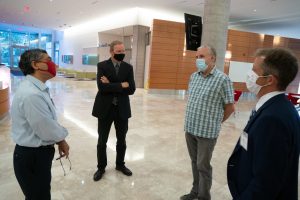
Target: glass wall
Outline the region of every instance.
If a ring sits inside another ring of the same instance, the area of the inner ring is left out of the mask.
[[[41,45],[40,46],[41,48],[46,50],[49,55],[52,55],[52,35],[50,34],[42,34],[40,40]]]
[[[39,34],[37,33],[31,33],[29,36],[29,48],[31,49],[40,47],[39,46]]]
[[[9,45],[10,38],[9,40],[10,35],[9,32],[1,31],[0,32],[0,63],[2,63],[6,65],[7,67],[10,63],[10,52],[9,48],[10,44]]]
[[[59,51],[59,42],[55,42],[54,45],[54,57],[53,61],[58,65],[59,65],[59,54],[60,56]]]
[[[18,67],[18,63],[20,58],[20,56],[25,50],[29,49],[38,48],[45,49],[51,57],[52,53],[52,35],[50,34],[44,34],[24,32],[20,32],[8,31],[0,30],[0,63],[2,63],[10,67]]]
[[[11,34],[10,41],[11,39],[11,45],[26,46],[30,45],[29,44],[29,39],[27,34],[26,33],[14,32],[9,33]]]

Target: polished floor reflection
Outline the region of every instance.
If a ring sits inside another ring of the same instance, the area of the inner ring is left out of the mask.
[[[70,158],[72,165],[71,172],[69,169],[70,163],[63,158],[62,162],[66,171],[65,177],[59,161],[54,160],[52,170],[52,200],[96,200],[100,199],[105,200],[175,200],[190,190],[192,182],[191,166],[186,146],[183,129],[184,116],[186,101],[182,95],[174,95],[158,92],[150,92],[138,88],[135,95],[131,96],[131,101],[133,117],[129,121],[129,131],[127,137],[127,145],[126,164],[133,172],[133,176],[128,177],[115,170],[115,145],[116,141],[115,132],[112,127],[108,143],[108,165],[103,178],[98,182],[94,182],[92,178],[96,168],[97,119],[90,115],[97,90],[95,81],[76,81],[72,79],[58,78],[48,82],[57,110],[60,123],[69,130],[68,141],[71,147]],[[212,158],[213,172],[213,184],[211,192],[213,200],[230,200],[230,196],[226,180],[226,164],[229,156],[248,118],[251,109],[256,102],[250,95],[243,95],[237,105],[237,113],[224,123]],[[12,165],[12,156],[14,145],[10,137],[11,120],[9,116],[0,121],[0,200],[16,200],[23,199],[23,195],[15,178]],[[18,84],[20,80],[14,80],[12,91]]]

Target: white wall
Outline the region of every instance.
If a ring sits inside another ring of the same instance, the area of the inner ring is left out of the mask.
[[[82,65],[83,48],[98,47],[101,42],[111,40],[107,38],[102,38],[99,43],[98,36],[98,32],[129,26],[136,25],[142,25],[151,27],[154,18],[157,19],[168,20],[180,22],[184,22],[184,14],[180,12],[169,12],[165,10],[154,10],[135,7],[130,9],[124,10],[118,10],[114,13],[100,18],[85,22],[85,23],[74,26],[65,30],[63,37],[59,39],[60,45],[60,67],[67,68],[71,68],[77,70],[84,71],[96,71],[96,66],[92,66]],[[98,50],[99,55],[101,60],[107,59],[110,55],[109,54],[109,49],[106,47],[100,47]],[[73,64],[66,64],[61,62],[61,55],[73,55]],[[115,39],[123,40],[124,39],[116,38]]]
[[[68,36],[64,35],[63,40],[60,41],[60,63],[60,67],[65,68],[74,69],[80,71],[88,71],[95,72],[97,71],[96,66],[84,65],[82,63],[82,55],[85,54],[84,49],[93,47],[97,47],[98,43],[98,33],[94,32],[90,32],[92,33],[87,33],[80,35],[74,35]],[[73,64],[69,64],[63,63],[61,60],[61,56],[64,55],[73,55]]]
[[[109,46],[108,46],[112,41],[116,40],[123,41],[123,37],[121,36],[114,35],[102,33],[99,33],[99,46],[98,51],[99,57],[99,61],[107,60],[111,56],[110,53]]]
[[[247,73],[251,70],[252,70],[253,63],[241,62],[234,61],[230,61],[229,74],[229,78],[234,82],[246,82]]]

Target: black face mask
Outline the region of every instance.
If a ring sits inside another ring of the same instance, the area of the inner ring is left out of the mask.
[[[123,61],[123,60],[125,56],[125,54],[123,53],[119,53],[121,54],[114,54],[114,59],[116,59],[118,61]]]

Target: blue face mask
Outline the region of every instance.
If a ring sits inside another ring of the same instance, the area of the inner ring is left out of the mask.
[[[206,70],[208,66],[206,65],[208,64],[206,64],[204,59],[196,59],[196,66],[198,70],[203,72],[204,71]]]

